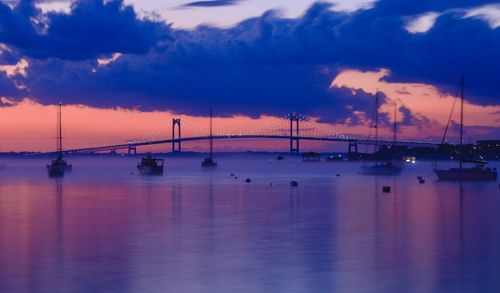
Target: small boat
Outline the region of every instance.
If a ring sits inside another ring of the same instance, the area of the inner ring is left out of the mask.
[[[208,157],[204,159],[201,164],[202,167],[217,167],[218,164],[214,160],[212,157]]]
[[[286,158],[284,156],[280,155],[279,154],[276,158],[276,160],[281,161],[279,160],[283,160]]]
[[[496,168],[488,168],[484,166],[488,163],[485,161],[466,160],[463,151],[463,129],[464,121],[463,123],[464,111],[464,78],[463,75],[460,79],[460,97],[461,101],[460,124],[460,142],[458,152],[459,150],[459,164],[458,168],[442,169],[439,168],[435,165],[433,169],[439,180],[458,180],[481,181],[495,181],[498,177]],[[452,115],[451,114],[443,137],[443,144],[445,139]],[[472,167],[464,167],[465,163],[471,163],[476,165]]]
[[[51,161],[51,163],[46,166],[48,173],[49,177],[63,177],[66,171],[71,171],[73,166],[63,159],[62,138],[62,118],[61,120],[62,103],[59,103],[58,114],[57,133],[58,131],[57,144],[57,158]]]
[[[164,165],[164,159],[160,159],[153,157],[149,152],[146,157],[142,158],[141,162],[137,165],[138,170],[141,175],[163,175]]]
[[[402,172],[402,168],[399,166],[394,165],[391,161],[387,161],[369,166],[363,166],[362,169],[363,175],[380,175],[391,176],[398,175]]]

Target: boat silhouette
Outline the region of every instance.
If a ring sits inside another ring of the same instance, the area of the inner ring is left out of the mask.
[[[137,165],[137,170],[138,168],[140,174],[143,175],[163,175],[164,167],[164,159],[159,159],[152,156],[149,152],[146,157],[142,158],[141,162]]]
[[[391,161],[386,161],[384,162],[376,163],[376,164],[368,166],[362,166],[362,170],[364,175],[384,175],[388,176],[395,175],[399,175],[402,171],[402,167],[394,165]]]
[[[67,161],[63,159],[62,136],[62,103],[60,102],[58,107],[57,140],[57,155],[56,159],[52,160],[50,164],[47,165],[47,169],[49,177],[63,177],[66,171],[72,171],[72,165],[67,162]]]
[[[486,166],[487,162],[482,160],[466,160],[463,150],[463,137],[464,115],[464,78],[462,75],[459,83],[460,93],[460,141],[458,150],[459,154],[458,158],[459,166],[455,168],[444,169],[440,168],[439,169],[435,163],[433,170],[440,180],[458,180],[481,181],[493,181],[497,179],[497,170],[494,168],[487,168]],[[442,143],[444,143],[453,112],[453,106],[443,137]],[[474,166],[470,167],[466,167],[465,164],[473,164]]]

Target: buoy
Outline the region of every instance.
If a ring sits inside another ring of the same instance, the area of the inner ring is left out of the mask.
[[[245,182],[247,183],[251,183],[251,179],[250,178],[246,178]]]
[[[389,186],[383,186],[383,188],[382,189],[384,193],[390,193],[391,191],[391,187]]]
[[[236,177],[235,175],[234,179],[238,179],[237,175]]]
[[[232,173],[229,175],[232,177],[234,177],[234,174]]]
[[[291,186],[295,187],[298,186],[298,182],[296,181],[291,181],[290,183],[290,187]]]

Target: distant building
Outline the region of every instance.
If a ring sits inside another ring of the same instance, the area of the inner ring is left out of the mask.
[[[484,140],[482,141],[477,141],[477,145],[476,145],[478,152],[479,150],[480,155],[484,157],[484,159],[495,160],[499,160],[500,158],[500,140]]]

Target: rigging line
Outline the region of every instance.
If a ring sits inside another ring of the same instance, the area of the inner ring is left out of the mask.
[[[445,141],[447,134],[451,121],[456,103],[460,88],[460,81],[459,83],[457,86],[457,87],[451,110],[449,116],[445,129],[441,142],[441,145],[443,145]],[[434,170],[437,166],[438,158],[436,157],[433,164],[433,168]]]
[[[457,88],[454,100],[453,102],[451,111],[447,122],[443,136],[441,141],[441,145],[442,143],[443,145],[446,138],[449,127],[453,114],[457,99],[456,96],[457,98],[460,88],[460,83],[457,87]]]

